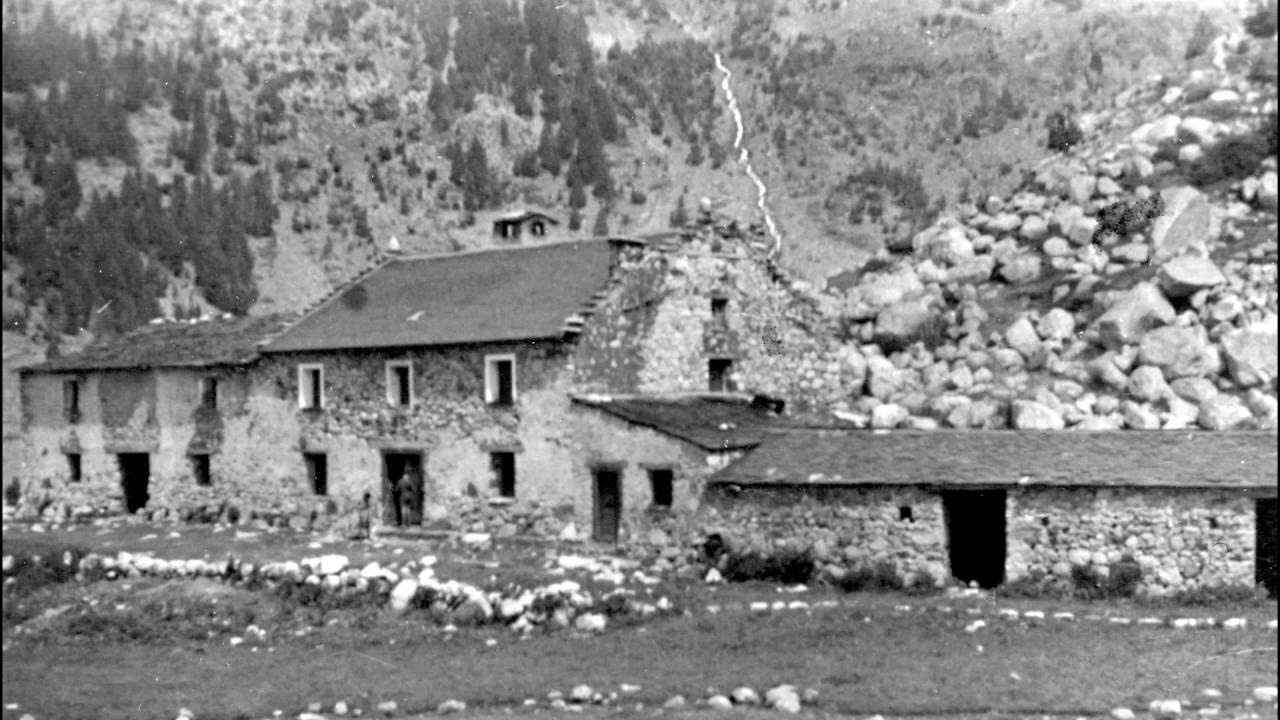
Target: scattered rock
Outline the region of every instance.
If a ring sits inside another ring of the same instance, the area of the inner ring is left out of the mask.
[[[1135,720],[1136,716],[1132,709],[1125,707],[1118,707],[1110,710],[1110,717],[1116,720]]]
[[[1226,283],[1226,278],[1213,261],[1205,257],[1190,255],[1185,255],[1171,259],[1162,265],[1159,272],[1159,283],[1168,298],[1188,297],[1201,289],[1208,289]]]
[[[714,710],[724,711],[732,709],[733,703],[728,697],[718,694],[710,697],[707,702],[709,707]]]
[[[1217,237],[1217,223],[1209,203],[1199,191],[1187,185],[1161,191],[1165,201],[1165,213],[1153,221],[1150,229],[1152,252],[1152,261],[1158,264],[1178,256],[1190,249],[1195,249],[1199,255],[1207,255],[1207,242]]]
[[[731,698],[735,704],[744,705],[758,705],[761,701],[760,696],[750,687],[743,686],[736,689],[731,693]]]
[[[1252,324],[1245,328],[1226,332],[1220,340],[1228,371],[1235,382],[1245,388],[1272,383],[1277,378],[1277,320],[1275,315],[1270,315],[1265,321]]]
[[[1112,306],[1098,318],[1094,325],[1103,344],[1110,349],[1118,349],[1124,345],[1136,343],[1148,330],[1174,322],[1176,311],[1155,285],[1144,281],[1116,298]]]
[[[1012,409],[1012,422],[1014,429],[1023,430],[1035,430],[1039,431],[1064,429],[1065,423],[1063,416],[1051,408],[1038,402],[1020,399],[1013,402]]]
[[[467,706],[465,702],[454,699],[449,699],[439,704],[435,711],[440,714],[449,714],[463,712],[466,710]]]
[[[1138,362],[1158,367],[1170,378],[1214,376],[1221,370],[1222,364],[1219,352],[1210,341],[1202,326],[1183,327],[1168,326],[1152,330],[1143,336],[1139,345]]]
[[[1198,420],[1199,425],[1206,430],[1228,430],[1241,428],[1252,422],[1253,416],[1249,409],[1242,404],[1238,398],[1228,395],[1220,395],[1200,405]]]

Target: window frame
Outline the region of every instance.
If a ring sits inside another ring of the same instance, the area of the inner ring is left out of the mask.
[[[515,353],[502,353],[498,354],[485,354],[484,359],[484,398],[487,405],[500,406],[513,406],[517,404],[518,398],[517,368],[516,357]],[[510,383],[510,395],[509,402],[502,402],[500,389],[497,385],[498,381],[498,365],[502,362],[511,362]]]
[[[394,360],[385,362],[385,398],[389,406],[399,408],[411,408],[415,406],[417,398],[414,388],[414,368],[412,360]],[[407,369],[406,387],[403,388],[404,392],[393,392],[402,390],[398,384],[398,377],[396,370],[401,368]],[[400,402],[400,395],[407,393],[407,402]]]
[[[298,405],[301,410],[319,411],[325,409],[325,391],[324,368],[323,363],[299,363],[297,367],[297,377]],[[309,382],[313,372],[318,372],[319,376],[318,382],[313,385]],[[308,395],[318,390],[311,405],[306,403]]]
[[[193,453],[188,456],[191,463],[192,473],[196,487],[213,487],[213,481],[211,457],[211,453]]]
[[[650,488],[650,507],[659,510],[669,510],[674,507],[675,471],[672,467],[651,467],[646,469]],[[658,477],[664,475],[667,483],[666,491],[666,503],[659,502]]]
[[[62,382],[62,391],[63,405],[62,412],[63,418],[68,424],[75,425],[82,419],[81,399],[82,381],[78,376],[71,378],[64,378]]]

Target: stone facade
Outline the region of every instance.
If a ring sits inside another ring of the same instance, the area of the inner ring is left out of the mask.
[[[1135,561],[1142,570],[1137,592],[1155,598],[1203,589],[1252,588],[1257,580],[1256,501],[1269,494],[1231,489],[1035,487],[1006,489],[1003,576],[1005,583],[1028,582],[1046,592],[1070,590],[1073,567],[1083,567],[1104,578],[1121,562]],[[942,489],[919,486],[750,486],[737,489],[713,484],[699,521],[699,532],[723,534],[737,548],[761,552],[809,549],[833,575],[854,568],[891,564],[909,586],[922,572],[938,582],[952,578],[951,534],[970,531],[947,516]]]

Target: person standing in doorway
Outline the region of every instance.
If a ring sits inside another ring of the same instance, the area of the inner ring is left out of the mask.
[[[417,519],[417,499],[421,490],[419,472],[416,467],[411,466],[406,468],[397,484],[397,524],[403,526],[413,524]]]

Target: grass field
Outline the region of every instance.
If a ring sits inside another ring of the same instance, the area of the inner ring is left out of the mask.
[[[302,611],[266,591],[252,592],[209,581],[147,579],[48,586],[21,600],[43,608],[73,608],[35,632],[14,633],[7,593],[2,700],[5,720],[30,711],[37,718],[173,718],[179,707],[190,707],[200,720],[269,717],[276,709],[293,718],[315,701],[328,709],[340,699],[368,714],[382,700],[395,700],[404,713],[431,711],[444,699],[466,700],[473,716],[533,712],[521,707],[530,698],[546,713],[548,691],[568,692],[582,682],[607,695],[625,682],[642,688],[589,715],[651,716],[676,693],[688,698],[694,716],[711,714],[693,704],[713,692],[728,692],[743,684],[761,691],[781,683],[818,690],[818,699],[805,710],[819,715],[966,716],[1105,715],[1113,706],[1145,708],[1150,699],[1177,698],[1194,702],[1202,689],[1219,688],[1225,706],[1238,708],[1256,685],[1274,685],[1277,663],[1275,631],[1265,627],[1276,615],[1275,601],[1209,609],[978,598],[910,598],[893,594],[845,594],[818,587],[802,594],[757,582],[719,587],[665,581],[656,591],[668,592],[692,612],[639,623],[614,624],[602,635],[534,634],[526,639],[496,625],[446,633],[419,616],[393,617],[379,607]],[[508,572],[533,579],[552,547],[508,546],[478,552],[436,542],[391,542],[350,548],[375,558],[439,555],[442,578],[456,570],[477,580],[504,579]],[[165,541],[169,528],[120,528],[100,534],[92,528],[38,535],[39,542],[71,541],[103,550],[141,549],[160,541],[163,557],[219,556],[226,537],[207,528],[180,528],[181,537]],[[1247,617],[1247,630],[1122,626],[1084,619],[1085,615]],[[344,543],[316,550],[307,534],[265,536],[262,543],[225,540],[263,558],[286,559],[342,550]],[[842,607],[761,615],[743,611],[706,612],[709,604],[730,608],[753,600],[840,599]],[[1076,622],[1026,622],[993,618],[995,608],[1073,610]],[[231,647],[227,639],[252,622],[271,629],[265,640]],[[33,541],[29,534],[5,530],[5,552]],[[967,633],[970,608],[987,612],[987,626]]]

